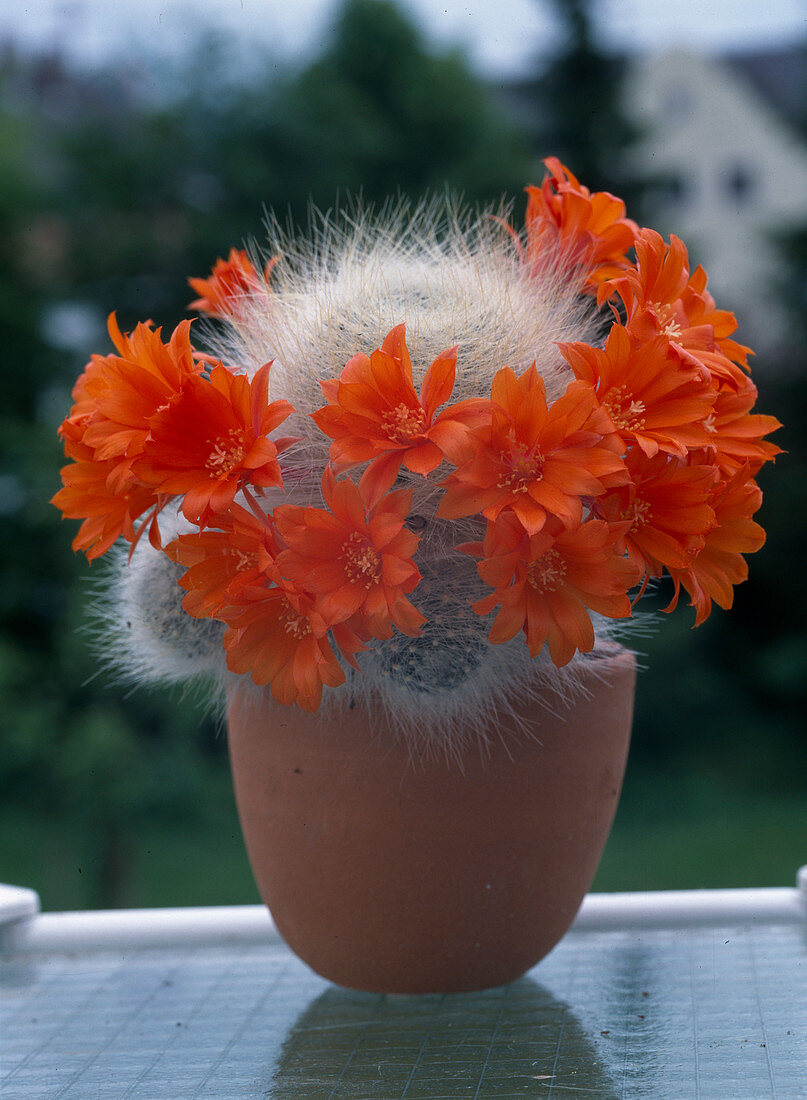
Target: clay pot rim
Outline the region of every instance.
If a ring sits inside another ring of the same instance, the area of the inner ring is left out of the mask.
[[[411,763],[417,765],[443,760],[461,767],[463,758],[469,753],[487,758],[500,747],[515,744],[523,738],[530,741],[540,740],[528,721],[518,719],[519,712],[534,706],[550,715],[560,716],[577,702],[591,696],[597,684],[604,683],[620,668],[634,672],[638,668],[636,652],[616,641],[600,641],[590,653],[576,655],[572,662],[546,675],[543,668],[534,679],[516,682],[509,693],[492,700],[486,708],[459,716],[449,726],[437,719],[431,733],[426,734],[407,723],[401,724],[388,706],[373,707],[374,696],[359,697],[354,702],[345,702],[344,691],[323,693],[322,704],[317,712],[304,712],[325,732],[345,714],[368,715],[371,744],[389,746],[393,752],[404,746],[408,749]],[[229,673],[224,685],[225,708],[228,712],[237,696],[240,706],[262,708],[273,701],[279,712],[300,710],[272,700],[269,685],[255,685],[249,676]]]

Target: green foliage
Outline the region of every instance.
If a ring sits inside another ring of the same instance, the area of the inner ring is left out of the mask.
[[[712,889],[793,885],[797,868],[803,864],[807,833],[803,799],[794,793],[776,796],[760,788],[752,797],[737,788],[718,771],[665,771],[638,768],[631,762],[614,827],[592,889],[603,892],[669,889]]]
[[[470,202],[489,202],[523,185],[530,164],[524,143],[494,106],[459,54],[434,54],[395,5],[384,0],[348,0],[341,9],[332,36],[320,56],[305,68],[282,73],[279,78],[228,97],[220,108],[213,107],[207,118],[216,163],[228,166],[226,205],[234,218],[253,217],[257,200],[284,217],[287,210],[295,221],[304,224],[309,200],[322,209],[329,209],[338,197],[362,195],[366,202],[381,203],[397,193],[419,199],[425,191],[457,190]]]

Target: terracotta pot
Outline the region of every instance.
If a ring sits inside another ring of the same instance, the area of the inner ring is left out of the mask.
[[[407,747],[374,732],[369,714],[357,707],[327,727],[314,715],[237,693],[230,700],[229,741],[236,796],[247,848],[259,889],[285,941],[316,972],[338,984],[367,991],[397,993],[455,992],[486,988],[514,980],[548,953],[569,927],[594,876],[617,805],[628,749],[635,682],[635,660],[620,650],[586,675],[587,695],[556,714],[536,705],[521,710],[534,736],[519,735],[514,718],[502,719],[502,735],[486,760],[478,751],[468,754],[461,767],[441,760],[411,761]]]

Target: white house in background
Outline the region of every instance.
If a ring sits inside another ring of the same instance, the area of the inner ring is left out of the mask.
[[[777,276],[776,252],[770,240],[772,232],[807,223],[807,144],[734,63],[705,55],[676,51],[636,60],[627,83],[625,105],[643,134],[633,153],[638,176],[663,181],[653,199],[652,221],[661,231],[679,234],[689,246],[691,258],[705,267],[719,305],[739,311],[742,323],[738,336],[759,349],[775,345],[785,319],[771,287]]]

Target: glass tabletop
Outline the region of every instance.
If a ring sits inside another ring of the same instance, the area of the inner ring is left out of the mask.
[[[807,1097],[807,934],[804,925],[751,922],[736,926],[628,931],[571,932],[545,960],[516,983],[482,993],[411,997],[363,994],[336,987],[317,977],[281,944],[18,955],[0,961],[0,1094],[5,1100],[118,1098],[265,1097],[277,1100],[442,1100],[450,1098],[582,1097],[696,1097],[718,1100]]]

